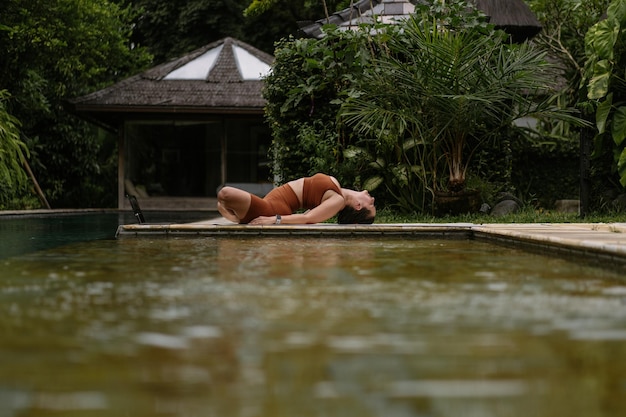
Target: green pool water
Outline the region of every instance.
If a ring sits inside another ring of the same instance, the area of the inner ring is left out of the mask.
[[[123,216],[112,213],[96,213],[98,214],[42,216],[0,216],[0,260],[8,257],[46,249],[70,243],[114,237],[113,231],[118,223],[118,217],[123,220]]]
[[[72,243],[114,238],[118,224],[133,224],[137,222],[132,212],[99,212],[29,215],[0,215],[0,260],[9,257],[47,249]],[[155,223],[181,223],[202,220],[216,216],[208,212],[145,212],[148,221]]]
[[[217,416],[221,417],[394,416],[524,416],[625,416],[626,410],[626,284],[619,273],[482,242],[462,240],[289,238],[208,238],[102,239],[65,245],[0,259],[0,416]]]

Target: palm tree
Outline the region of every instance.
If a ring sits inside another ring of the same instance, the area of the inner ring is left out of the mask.
[[[498,138],[498,133],[512,126],[515,119],[530,116],[550,116],[577,120],[564,111],[554,109],[547,100],[536,101],[541,93],[545,94],[554,80],[554,76],[542,53],[527,45],[510,45],[501,32],[488,31],[479,26],[456,29],[440,27],[434,22],[414,16],[394,30],[385,45],[388,53],[379,55],[370,71],[366,72],[359,88],[342,107],[341,117],[359,133],[386,139],[391,128],[397,135],[397,140],[404,141],[408,135],[431,151],[431,166],[425,168],[424,172],[432,172],[432,190],[445,189],[451,193],[465,190],[467,169],[475,150],[486,141]],[[436,175],[442,160],[447,168],[447,182],[441,184]]]

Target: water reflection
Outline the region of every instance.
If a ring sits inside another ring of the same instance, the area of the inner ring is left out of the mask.
[[[69,243],[114,237],[114,232],[118,223],[118,215],[112,213],[106,214],[99,213],[93,214],[47,216],[1,216],[0,221],[0,260],[6,258],[63,245]]]
[[[622,416],[626,410],[626,284],[617,273],[477,242],[450,240],[255,238],[204,238],[200,239],[132,239],[95,241],[4,259],[0,276],[0,401],[5,415],[69,414],[90,415],[253,416]]]

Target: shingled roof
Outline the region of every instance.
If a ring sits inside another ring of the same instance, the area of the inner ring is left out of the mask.
[[[322,25],[331,24],[346,28],[352,28],[364,23],[373,23],[377,21],[383,23],[392,23],[399,20],[405,19],[414,12],[414,4],[423,3],[425,0],[360,0],[353,3],[351,7],[332,14],[327,18],[323,18],[313,22],[299,22],[300,30],[308,37],[320,38],[323,34]],[[542,28],[536,17],[526,3],[522,0],[471,0],[479,10],[489,17],[491,22],[497,29],[501,29],[510,34],[513,42],[522,42],[533,37],[539,33]]]
[[[490,18],[490,23],[494,25],[497,29],[502,29],[510,35],[513,42],[520,43],[537,35],[541,31],[542,27],[540,23],[528,5],[522,0],[473,0],[477,8]]]
[[[155,67],[96,92],[68,101],[70,110],[80,115],[108,123],[130,113],[167,113],[262,114],[266,102],[262,96],[263,76],[269,72],[274,58],[270,55],[259,50],[243,42],[228,37],[198,49],[182,57]]]

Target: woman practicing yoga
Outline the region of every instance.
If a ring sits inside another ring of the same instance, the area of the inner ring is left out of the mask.
[[[246,191],[232,187],[226,186],[219,191],[217,207],[222,216],[231,221],[244,224],[308,224],[322,222],[336,215],[339,223],[346,224],[362,223],[367,224],[373,223],[376,213],[374,198],[369,195],[368,191],[358,191],[342,188],[336,178],[323,174],[316,174],[311,177],[306,177],[291,181],[270,191],[265,197],[261,198]],[[293,213],[301,209],[306,209],[303,213]]]

